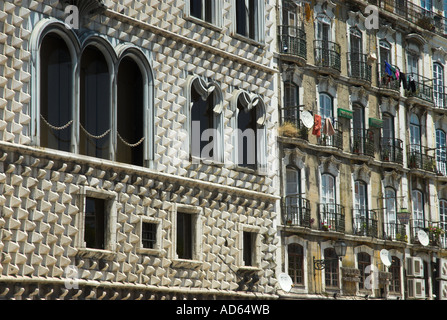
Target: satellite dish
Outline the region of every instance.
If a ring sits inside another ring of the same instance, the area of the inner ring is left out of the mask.
[[[314,121],[313,117],[309,111],[305,111],[301,112],[301,120],[304,126],[309,129],[313,127],[314,123]]]
[[[291,278],[288,274],[282,273],[281,273],[278,278],[278,281],[280,286],[282,290],[286,292],[290,292],[291,288],[292,288],[293,282]]]
[[[426,232],[422,230],[419,230],[417,233],[418,239],[419,241],[423,246],[427,246],[429,243],[429,238]]]
[[[382,249],[380,252],[380,257],[383,264],[388,267],[391,266],[391,261],[389,253],[389,251],[385,249]]]

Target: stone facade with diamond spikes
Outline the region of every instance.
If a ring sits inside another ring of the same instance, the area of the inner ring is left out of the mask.
[[[278,210],[276,136],[274,131],[277,121],[275,83],[276,66],[273,57],[276,35],[274,1],[265,1],[265,43],[260,44],[234,37],[231,32],[232,1],[222,1],[222,27],[217,30],[184,17],[185,0],[114,0],[104,1],[107,10],[98,15],[83,18],[77,36],[89,30],[100,35],[115,49],[120,45],[130,44],[149,53],[154,80],[153,157],[149,168],[125,165],[116,162],[42,148],[36,145],[35,124],[33,87],[38,77],[34,74],[37,51],[33,51],[32,40],[37,24],[44,19],[54,19],[63,22],[66,17],[63,6],[58,0],[16,0],[0,2],[0,110],[0,208],[0,299],[163,299],[276,298],[277,281],[275,275],[278,240],[275,225]],[[218,81],[223,92],[224,140],[224,163],[220,165],[191,164],[182,162],[181,143],[178,133],[188,120],[184,113],[186,77],[195,75]],[[267,153],[268,173],[264,174],[248,170],[240,170],[226,164],[231,161],[233,150],[231,137],[233,112],[231,101],[237,88],[262,96],[266,107]],[[83,210],[82,203],[87,191],[106,195],[113,203],[108,232],[112,233],[107,250],[83,249],[81,236]],[[198,212],[198,257],[191,262],[175,258],[175,213],[179,207]],[[141,249],[141,221],[145,218],[158,221],[160,238],[158,250],[148,252]],[[242,233],[245,229],[256,233],[257,267],[251,268],[242,266]],[[70,278],[66,268],[75,266],[77,271],[75,279]]]

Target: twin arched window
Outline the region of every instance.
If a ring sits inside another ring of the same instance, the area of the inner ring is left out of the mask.
[[[40,139],[39,146],[142,166],[150,157],[149,133],[147,121],[150,108],[152,76],[150,69],[143,53],[132,47],[122,51],[119,56],[101,39],[92,38],[84,42],[83,48],[77,43],[70,43],[69,39],[77,39],[72,35],[64,34],[61,29],[56,27],[45,32],[40,43],[39,59],[40,81],[38,112],[40,112],[39,123],[36,133]]]

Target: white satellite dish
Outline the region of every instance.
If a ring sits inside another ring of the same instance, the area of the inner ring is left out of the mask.
[[[380,252],[380,257],[383,264],[388,267],[391,266],[391,261],[389,253],[389,251],[385,249],[382,249]]]
[[[280,273],[278,278],[278,282],[282,290],[286,292],[290,292],[291,288],[292,288],[293,282],[291,278],[288,274],[282,273]]]
[[[419,241],[423,246],[427,246],[429,243],[429,238],[426,232],[422,230],[419,230],[417,233],[418,239]]]
[[[304,126],[309,129],[313,127],[314,123],[314,120],[312,114],[308,111],[302,111],[301,114],[301,120]]]

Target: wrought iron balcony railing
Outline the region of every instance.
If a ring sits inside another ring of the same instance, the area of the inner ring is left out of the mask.
[[[300,109],[305,106],[291,106],[289,107],[285,107],[281,109],[281,121],[280,134],[284,136],[299,138],[309,141],[308,140],[309,129],[305,127],[302,123],[300,119]]]
[[[410,145],[408,149],[409,150],[408,155],[408,167],[411,169],[418,169],[436,173],[437,168],[437,164],[434,156],[422,152],[423,147],[416,145]]]
[[[316,66],[322,67],[331,68],[337,71],[341,71],[341,50],[340,45],[334,42],[321,40],[314,40],[315,56],[315,62]]]
[[[386,11],[393,13],[402,17],[406,20],[415,24],[422,28],[427,30],[438,34],[444,37],[447,33],[447,18],[442,15],[444,14],[430,11],[415,4],[409,0],[369,0],[370,3],[378,6]]]
[[[367,129],[352,129],[352,152],[355,154],[359,154],[374,157],[375,147],[375,134],[373,130]]]
[[[348,73],[351,78],[371,82],[372,69],[371,65],[367,63],[367,54],[358,53],[354,52],[347,52]]]
[[[334,128],[335,133],[334,134],[330,136],[322,134],[318,141],[320,145],[325,146],[334,147],[340,150],[344,149],[343,148],[343,131],[337,128]]]
[[[381,156],[381,160],[385,162],[390,162],[394,163],[403,164],[403,141],[399,139],[383,138],[381,140],[380,148]]]
[[[378,71],[378,87],[382,89],[387,89],[396,91],[400,91],[400,81],[399,79],[395,79],[391,76],[386,73],[384,68],[380,67]],[[397,68],[394,66],[393,66],[393,67]]]
[[[414,97],[433,103],[434,98],[433,93],[432,79],[427,78],[415,73],[408,73],[407,76],[407,87],[405,90],[405,97]]]
[[[385,240],[389,240],[406,242],[407,240],[406,226],[397,222],[390,222],[386,223],[383,223],[383,231],[382,238]]]
[[[374,210],[358,209],[352,209],[353,223],[353,231],[355,235],[373,237],[378,238],[378,222],[376,218],[376,214]]]
[[[283,198],[283,222],[285,225],[294,226],[311,227],[311,218],[310,201],[297,194],[292,195],[288,195]]]
[[[303,29],[296,26],[282,25],[278,27],[279,49],[281,54],[287,54],[300,57],[307,60],[307,46],[306,35]]]
[[[319,204],[319,226],[320,230],[331,231],[335,231],[345,233],[345,217],[344,208],[342,205],[334,204]]]

